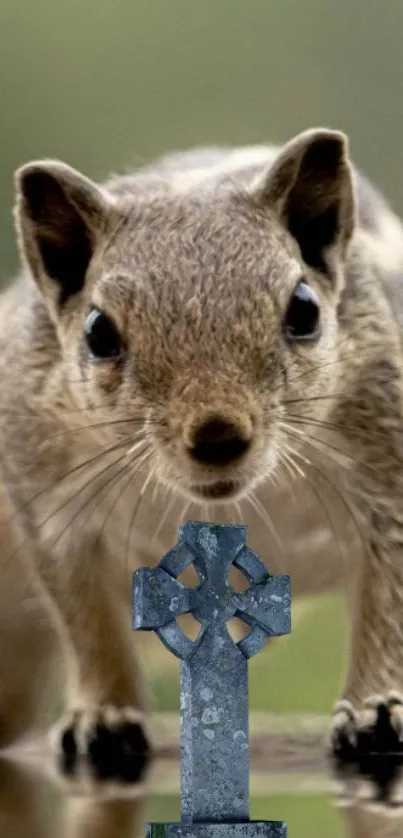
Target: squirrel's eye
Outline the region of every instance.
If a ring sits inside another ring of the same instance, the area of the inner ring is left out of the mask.
[[[93,307],[90,311],[86,318],[84,325],[84,336],[91,353],[94,358],[98,360],[115,360],[121,356],[123,347],[118,331],[110,319],[97,308]]]
[[[284,327],[286,336],[289,340],[300,340],[313,341],[318,339],[320,335],[319,320],[319,304],[318,299],[315,293],[304,281],[300,281],[296,287],[290,300],[286,314],[284,323]]]

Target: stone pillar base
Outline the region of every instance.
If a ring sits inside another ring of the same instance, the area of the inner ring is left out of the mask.
[[[287,828],[285,823],[278,821],[250,821],[242,823],[153,823],[146,824],[145,831],[145,838],[287,838]]]

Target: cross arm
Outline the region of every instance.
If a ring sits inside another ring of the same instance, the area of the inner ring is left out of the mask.
[[[267,636],[277,636],[290,633],[291,629],[291,607],[290,580],[289,576],[268,576],[263,580],[238,596],[238,606],[237,611],[240,617],[252,626],[257,623]]]
[[[133,625],[134,629],[156,630],[171,622],[178,616],[190,611],[189,590],[160,567],[155,568],[141,568],[133,574]]]

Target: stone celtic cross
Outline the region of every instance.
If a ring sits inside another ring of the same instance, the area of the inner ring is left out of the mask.
[[[268,637],[290,633],[291,627],[290,577],[269,575],[263,563],[247,546],[247,530],[245,526],[189,522],[179,528],[179,542],[162,560],[156,568],[142,568],[133,574],[133,625],[135,629],[154,630],[168,649],[181,659],[181,822],[147,824],[146,838],[280,838],[286,838],[287,831],[284,823],[249,821],[248,659],[262,648]],[[177,616],[190,612],[201,626],[198,636],[193,641],[183,633],[176,621]],[[234,615],[251,627],[248,635],[236,644],[225,625]],[[235,593],[227,578],[232,565],[247,577],[250,587],[241,593]],[[176,578],[192,563],[200,582],[196,588],[187,588]]]

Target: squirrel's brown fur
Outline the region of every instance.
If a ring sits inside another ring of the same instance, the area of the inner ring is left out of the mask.
[[[279,490],[287,501],[297,490],[300,509],[311,490],[319,505],[325,484],[339,486],[339,539],[353,538],[344,566],[351,565],[351,655],[346,687],[334,719],[334,747],[354,746],[358,726],[374,724],[380,703],[403,687],[403,364],[402,347],[403,227],[383,199],[350,165],[346,138],[340,133],[318,128],[300,135],[282,148],[212,149],[173,155],[136,174],[113,178],[100,187],[61,162],[40,160],[17,171],[16,225],[25,268],[21,277],[1,298],[0,438],[4,511],[1,532],[2,591],[7,602],[0,607],[0,731],[3,743],[11,741],[31,724],[49,647],[38,601],[45,603],[66,649],[68,665],[68,712],[56,730],[56,746],[87,748],[95,720],[111,726],[127,722],[132,733],[145,706],[130,625],[128,556],[142,551],[135,534],[140,501],[143,509],[143,533],[151,539],[154,504],[182,503],[182,520],[188,518],[186,500],[194,502],[193,519],[209,482],[236,481],[235,495],[218,505],[208,498],[209,514],[216,518],[239,502],[241,519],[248,524],[246,497],[270,510]],[[283,327],[294,288],[304,278],[319,299],[321,335],[313,341],[290,341]],[[94,362],[83,337],[84,320],[94,305],[113,321],[126,349],[118,360]],[[209,423],[250,444],[247,453],[228,462],[194,459],[196,441]],[[268,534],[261,525],[259,546],[252,525],[248,542],[262,553]],[[400,735],[400,703],[390,703],[390,722]]]

